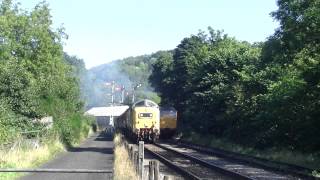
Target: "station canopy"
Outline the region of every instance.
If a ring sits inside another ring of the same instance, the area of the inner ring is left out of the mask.
[[[88,110],[85,114],[95,116],[120,116],[130,107],[128,106],[111,106],[107,107],[94,107]]]

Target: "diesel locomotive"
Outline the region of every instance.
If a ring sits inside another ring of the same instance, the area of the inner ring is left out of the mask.
[[[125,133],[125,135],[130,137],[138,141],[142,140],[147,141],[155,142],[159,138],[160,132],[160,115],[159,106],[154,102],[148,99],[144,99],[136,102],[122,115],[115,121],[115,127]]]
[[[160,110],[160,130],[161,138],[169,138],[173,136],[176,132],[177,124],[177,111],[172,107],[161,107]]]

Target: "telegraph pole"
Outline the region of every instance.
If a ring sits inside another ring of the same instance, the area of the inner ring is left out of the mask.
[[[111,93],[111,97],[112,107],[114,104],[114,93],[115,83],[116,82],[112,81],[112,86]]]
[[[133,92],[132,101],[132,105],[134,103],[135,97],[135,89],[133,87]]]
[[[140,87],[141,87],[141,83],[137,84],[137,85],[133,87],[133,92],[132,101],[132,105],[135,101],[135,90]]]
[[[124,103],[124,92],[125,88],[124,85],[122,85],[121,90],[121,103]]]

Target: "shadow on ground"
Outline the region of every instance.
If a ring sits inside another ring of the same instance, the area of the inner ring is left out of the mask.
[[[80,147],[76,147],[74,148],[70,148],[69,147],[68,152],[97,152],[105,154],[113,154],[113,148],[107,148],[91,147],[86,147],[84,148]]]
[[[90,147],[90,144],[89,147],[70,147],[66,150],[69,152],[96,152],[106,154],[113,154],[113,148],[97,147]],[[113,136],[109,134],[101,133],[99,135],[95,137],[94,141],[104,141],[109,142],[113,140]]]

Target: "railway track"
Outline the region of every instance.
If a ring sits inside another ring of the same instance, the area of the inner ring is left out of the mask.
[[[320,179],[311,175],[313,170],[308,168],[292,164],[281,162],[279,162],[271,160],[258,157],[255,157],[238,153],[234,152],[226,151],[221,149],[195,144],[188,142],[182,141],[178,141],[177,144],[182,146],[185,147],[193,149],[197,151],[202,152],[206,154],[216,155],[217,156],[227,158],[236,159],[239,161],[251,164],[253,164],[259,167],[264,169],[268,169],[272,171],[278,171],[289,174],[294,174],[301,177],[305,179]]]
[[[286,174],[282,172],[273,171],[269,169],[265,169],[259,166],[241,161],[235,159],[217,156],[210,154],[197,151],[197,150],[171,143],[158,143],[154,144],[149,144],[145,146],[146,150],[153,154],[157,157],[164,163],[177,171],[187,178],[190,179],[246,179],[251,180],[255,179],[259,180],[270,179],[313,179],[312,177],[308,177],[291,174]]]
[[[201,180],[208,179],[237,179],[226,175],[217,171],[215,171],[203,164],[192,160],[187,158],[181,154],[179,153],[173,152],[164,148],[163,148],[157,144],[146,144],[145,146],[145,150],[149,152],[157,158],[163,163],[177,172],[187,179]]]

